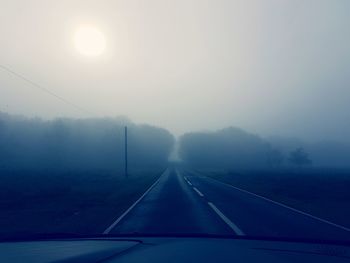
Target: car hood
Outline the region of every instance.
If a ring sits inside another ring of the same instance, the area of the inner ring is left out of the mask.
[[[350,258],[350,249],[347,245],[314,243],[296,242],[228,239],[212,238],[140,238],[131,239],[117,239],[113,238],[62,240],[58,240],[15,242],[4,242],[0,243],[0,262],[25,262],[29,263],[34,262],[38,263],[59,262],[128,262],[153,262],[151,263],[161,262],[264,262],[349,262]]]

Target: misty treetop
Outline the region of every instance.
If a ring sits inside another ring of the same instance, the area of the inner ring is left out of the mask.
[[[224,168],[229,169],[233,168],[237,169],[250,168],[262,168],[268,165],[277,165],[282,161],[275,157],[279,154],[278,150],[272,148],[268,143],[258,136],[244,131],[242,129],[230,127],[216,132],[210,132],[206,133],[202,132],[184,134],[180,139],[179,153],[181,159],[190,165],[203,168]]]
[[[309,165],[313,162],[310,159],[308,153],[302,148],[300,147],[294,150],[295,151],[290,152],[289,159],[290,162],[295,165],[300,166]]]
[[[0,113],[0,169],[52,169],[89,170],[93,169],[106,170],[121,170],[124,164],[124,126],[128,125],[128,152],[130,168],[162,167],[167,165],[168,157],[173,148],[175,139],[167,130],[147,125],[137,125],[124,118],[78,119],[57,119],[50,121],[45,121],[37,118],[31,119]]]
[[[128,152],[130,168],[143,168],[165,167],[168,163],[169,154],[174,150],[175,139],[173,135],[165,129],[147,125],[136,125],[126,118],[60,119],[45,121],[38,118],[27,118],[0,113],[0,169],[93,170],[101,170],[122,171],[124,164],[124,127],[128,125]],[[342,143],[330,142],[307,143],[300,140],[281,137],[274,137],[264,138],[237,128],[231,127],[214,132],[196,132],[186,133],[179,138],[178,147],[178,155],[183,162],[194,167],[203,168],[244,169],[252,169],[289,167],[309,164],[320,167],[350,167],[350,145]]]
[[[187,133],[180,137],[179,144],[179,157],[188,165],[198,168],[242,169],[271,169],[309,166],[318,167],[348,168],[350,165],[350,144],[333,141],[307,142],[295,138],[281,137],[275,137],[263,138],[257,135],[245,131],[239,128],[232,127],[212,132],[197,132]]]
[[[280,150],[284,157],[284,164],[288,164],[296,166],[305,166],[330,167],[344,168],[348,169],[350,165],[350,144],[345,142],[341,142],[333,140],[310,142],[305,141],[295,138],[291,138],[275,136],[267,139],[271,145]]]

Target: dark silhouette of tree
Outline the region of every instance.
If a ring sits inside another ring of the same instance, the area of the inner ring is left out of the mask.
[[[63,118],[50,121],[13,116],[0,112],[0,169],[37,170],[53,171],[57,170],[68,171],[90,171],[94,170],[105,171],[121,171],[124,166],[124,127],[128,125],[129,135],[129,160],[131,169],[142,169],[150,167],[166,167],[168,163],[168,158],[173,148],[175,140],[172,134],[166,130],[161,128],[147,125],[137,125],[124,118],[76,119]]]
[[[257,169],[266,168],[266,153],[268,152],[269,146],[263,139],[256,135],[247,132],[241,129],[233,127],[229,127],[215,132],[199,132],[187,133],[181,136],[179,142],[179,156],[188,165],[198,168],[209,168],[232,169]]]
[[[289,159],[289,160],[291,163],[300,167],[307,165],[310,165],[312,162],[309,157],[308,153],[301,147],[298,148],[290,152]]]

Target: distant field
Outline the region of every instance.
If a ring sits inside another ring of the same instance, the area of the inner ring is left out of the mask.
[[[102,171],[73,173],[63,172],[50,172],[0,171],[0,236],[15,233],[21,234],[36,233],[55,233],[59,232],[72,233],[101,233],[121,214],[148,189],[150,185],[157,180],[163,171],[161,168],[157,170],[131,171],[129,177]]]
[[[309,169],[302,171],[281,170],[279,171],[253,171],[236,172],[218,171],[201,171],[201,173],[218,180],[282,203],[319,217],[350,228],[350,170],[328,169]]]

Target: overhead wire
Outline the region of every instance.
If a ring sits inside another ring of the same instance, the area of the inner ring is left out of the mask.
[[[54,97],[64,103],[80,111],[88,114],[92,114],[92,112],[82,107],[75,104],[61,96],[39,84],[20,74],[9,68],[8,67],[1,64],[0,63],[0,68],[5,71],[13,75],[29,84],[30,84],[30,86],[34,87]]]

